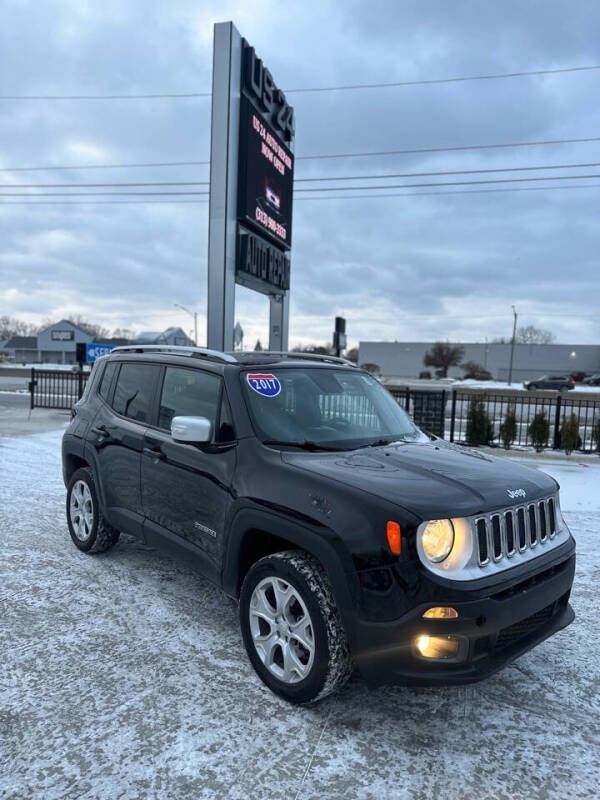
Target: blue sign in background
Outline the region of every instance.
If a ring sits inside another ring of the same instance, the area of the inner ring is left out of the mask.
[[[96,359],[111,352],[115,345],[91,342],[86,344],[86,359],[87,363],[94,363]]]

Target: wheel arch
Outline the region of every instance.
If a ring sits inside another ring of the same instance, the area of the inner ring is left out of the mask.
[[[318,532],[297,520],[291,520],[278,513],[244,509],[237,514],[232,523],[224,560],[222,583],[227,594],[237,599],[245,576],[254,562],[267,555],[284,550],[295,549],[305,551],[317,559],[325,571],[331,584],[335,600],[346,625],[347,633],[351,635],[350,617],[355,613],[358,584],[351,556],[341,541],[331,530],[326,528]]]

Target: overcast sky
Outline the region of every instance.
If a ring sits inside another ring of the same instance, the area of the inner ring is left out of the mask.
[[[600,64],[600,8],[596,0],[548,0],[369,2],[224,2],[75,0],[43,3],[5,0],[0,35],[0,95],[180,93],[211,90],[212,23],[231,19],[254,46],[282,88],[421,80]],[[347,316],[349,340],[473,340],[511,334],[511,304],[515,304],[522,323],[550,328],[561,342],[594,343],[600,339],[600,165],[529,174],[533,176],[599,174],[599,178],[563,181],[580,189],[538,190],[561,181],[513,184],[536,191],[412,195],[441,189],[406,189],[407,197],[326,199],[297,197],[294,208],[290,344],[330,341],[335,314]],[[18,205],[0,204],[0,312],[35,322],[79,313],[110,328],[159,329],[176,324],[190,330],[190,319],[172,306],[179,302],[201,312],[200,343],[205,341],[208,206],[201,203]],[[600,137],[599,71],[354,91],[288,94],[296,110],[296,156],[593,137]],[[207,160],[209,155],[210,98],[88,101],[0,100],[0,168]],[[297,161],[296,177],[425,172],[600,162],[600,142],[427,154]],[[0,173],[2,184],[208,180],[208,166]],[[249,347],[267,332],[267,299],[237,287],[236,313]],[[391,180],[391,184],[515,177],[510,174]]]

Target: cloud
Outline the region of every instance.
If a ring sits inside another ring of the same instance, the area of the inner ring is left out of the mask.
[[[210,90],[213,21],[232,18],[274,74],[279,85],[287,88],[486,74],[595,63],[600,29],[595,2],[455,2],[306,2],[302,4],[180,2],[175,5],[109,1],[99,4],[63,0],[52,5],[11,3],[0,36],[3,57],[2,94],[69,94],[199,92]],[[551,328],[561,341],[596,342],[600,336],[598,262],[598,180],[589,180],[590,188],[538,191],[544,182],[522,184],[520,192],[415,195],[428,189],[396,189],[398,197],[322,199],[304,193],[295,200],[292,263],[291,343],[330,340],[335,314],[347,315],[349,339],[482,339],[510,333],[512,304],[516,305],[523,323]],[[73,200],[73,205],[10,205],[0,199],[0,312],[36,321],[75,312],[112,327],[153,328],[177,324],[189,330],[190,322],[174,302],[200,310],[202,340],[206,310],[207,204],[98,204]],[[600,112],[595,101],[598,74],[588,73],[360,91],[288,95],[297,112],[297,155],[437,147],[594,136],[600,128]],[[206,160],[209,154],[210,99],[110,101],[0,101],[0,166],[24,166]],[[371,158],[297,161],[297,177],[494,169],[529,165],[594,163],[600,161],[598,143],[510,149],[451,152]],[[208,168],[198,167],[0,173],[4,183],[207,181]],[[236,315],[244,328],[246,345],[267,341],[268,299],[238,287]],[[484,179],[485,176],[393,178],[380,184],[435,183]],[[531,177],[600,172],[599,168],[531,172]],[[509,187],[448,187],[447,191]],[[339,184],[373,185],[375,178]]]

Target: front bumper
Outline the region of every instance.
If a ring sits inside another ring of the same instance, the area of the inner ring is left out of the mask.
[[[360,620],[355,621],[355,660],[364,678],[371,684],[393,683],[407,685],[454,685],[478,681],[495,672],[572,622],[576,616],[568,603],[575,570],[575,553],[573,542],[568,553],[517,581],[496,584],[486,592],[481,589],[461,591],[459,600],[456,591],[448,592],[446,598],[442,586],[435,600],[416,606],[400,619],[382,623]],[[463,636],[460,661],[424,659],[417,651],[414,642],[418,635],[437,635]],[[423,613],[434,605],[450,605],[458,611],[458,619],[423,619]]]

